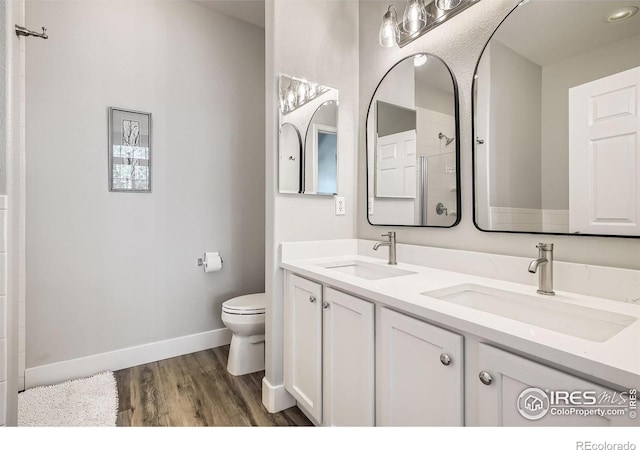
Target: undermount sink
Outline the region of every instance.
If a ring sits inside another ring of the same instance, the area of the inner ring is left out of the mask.
[[[389,266],[359,261],[342,261],[337,262],[321,264],[322,267],[353,276],[369,280],[377,280],[414,274],[417,273]]]
[[[465,284],[421,293],[423,295],[448,301],[459,305],[537,326],[569,335],[596,342],[604,342],[635,322],[635,317],[567,303],[563,302],[558,299],[525,295],[473,284]]]

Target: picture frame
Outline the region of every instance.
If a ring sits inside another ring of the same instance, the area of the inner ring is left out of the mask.
[[[108,174],[109,192],[147,193],[151,192],[152,171],[152,151],[151,140],[152,122],[151,113],[112,107],[108,107]]]

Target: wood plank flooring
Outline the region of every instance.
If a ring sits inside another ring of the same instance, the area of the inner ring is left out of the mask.
[[[308,426],[313,425],[296,406],[276,414],[269,414],[261,402],[261,382],[265,372],[259,372],[238,377],[231,376],[226,370],[229,347],[226,346],[121,370],[116,372],[119,399],[118,426]]]

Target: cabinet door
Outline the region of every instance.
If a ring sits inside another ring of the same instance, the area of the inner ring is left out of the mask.
[[[548,394],[552,391],[586,391],[599,393],[606,392],[613,394],[611,390],[560,371],[484,344],[480,344],[478,359],[480,370],[486,372],[483,383],[478,376],[469,381],[479,383],[478,424],[485,426],[615,426],[638,424],[629,418],[627,413],[623,416],[608,417],[569,415],[553,415],[550,409],[544,414],[548,407],[555,408],[536,392],[532,397],[529,393],[520,396],[523,391],[530,388],[538,388]],[[533,420],[523,417],[518,408],[518,401],[530,417],[542,415],[539,419]],[[615,395],[612,405],[624,399]],[[576,409],[583,410],[586,406],[576,405]],[[578,397],[576,401],[589,403]],[[566,405],[563,400],[556,405]],[[619,409],[618,404],[612,409]]]
[[[324,347],[324,424],[332,426],[373,426],[375,410],[374,401],[375,390],[374,377],[374,304],[332,289],[328,287],[325,291],[324,316]]]
[[[284,316],[284,359],[285,371],[284,375],[285,387],[290,394],[298,401],[299,405],[319,423],[322,421],[322,288],[320,284],[304,279],[292,274],[287,274]]]
[[[463,340],[462,336],[382,307],[380,316],[378,336],[379,340],[378,376],[376,386],[378,403],[377,424],[383,426],[460,426],[464,425],[463,414]]]

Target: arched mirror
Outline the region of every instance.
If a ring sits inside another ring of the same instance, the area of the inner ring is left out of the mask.
[[[490,39],[478,63],[474,84],[474,221],[480,230],[489,231],[587,235],[640,236],[640,59],[640,1],[555,0],[530,0],[519,5],[506,18]]]
[[[303,159],[302,150],[302,142],[300,133],[296,126],[288,122],[282,124],[280,128],[279,145],[279,191],[282,193],[301,193],[302,184],[301,169]]]
[[[309,194],[326,195],[333,195],[337,193],[337,128],[338,106],[336,100],[329,100],[318,107],[314,113],[307,128],[304,148],[305,160],[304,192]]]
[[[367,220],[373,225],[432,227],[453,227],[460,221],[460,203],[458,166],[459,152],[459,141],[457,87],[451,72],[442,60],[433,55],[419,54],[400,61],[388,72],[379,84],[370,103],[367,118]]]

